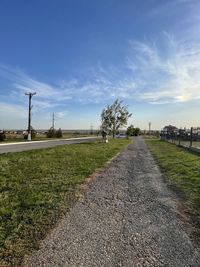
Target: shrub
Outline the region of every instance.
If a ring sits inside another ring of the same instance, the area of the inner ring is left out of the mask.
[[[57,138],[61,138],[63,136],[61,128],[60,127],[57,131],[56,129],[55,136]]]
[[[48,137],[46,138],[51,138],[55,137],[55,130],[52,126],[48,131],[46,135]]]
[[[57,138],[61,138],[63,136],[61,128],[60,128],[57,130],[55,130],[52,126],[48,131],[46,135],[48,139],[49,138],[53,138],[56,137]]]
[[[4,141],[6,138],[5,132],[3,131],[1,131],[0,134],[0,141]]]
[[[133,125],[131,125],[127,128],[126,135],[129,136],[137,136],[141,134],[141,133],[140,129],[136,127],[135,129]]]
[[[73,135],[80,135],[80,132],[79,131],[75,131],[74,133],[73,131]]]

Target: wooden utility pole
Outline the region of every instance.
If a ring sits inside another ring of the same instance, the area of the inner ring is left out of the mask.
[[[90,129],[90,134],[93,135],[93,124],[91,124]]]
[[[151,133],[151,122],[149,122],[149,136]]]
[[[55,121],[55,115],[53,111],[52,118],[52,127],[54,131]]]
[[[25,93],[25,96],[26,94],[29,98],[29,102],[28,115],[28,136],[27,140],[30,141],[31,141],[31,111],[32,107],[31,104],[31,100],[33,95],[36,95],[36,92],[33,93],[29,92],[30,93]]]

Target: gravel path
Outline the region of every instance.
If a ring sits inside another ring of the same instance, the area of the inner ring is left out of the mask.
[[[196,267],[200,266],[200,250],[196,248],[192,241],[188,235],[188,227],[181,220],[177,206],[177,201],[173,193],[169,191],[163,180],[162,176],[147,147],[142,139],[136,138],[133,144],[132,144],[114,160],[106,170],[98,176],[96,180],[85,194],[83,200],[77,203],[59,225],[43,242],[40,250],[33,254],[25,265],[35,267],[43,266],[54,267],[117,267],[121,266],[125,267],[168,266],[175,266],[179,267],[188,266],[192,266]]]

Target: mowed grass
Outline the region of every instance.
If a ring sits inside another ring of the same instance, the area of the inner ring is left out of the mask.
[[[94,133],[92,136],[92,134],[70,133],[63,133],[63,136],[60,138],[47,138],[45,134],[38,133],[35,138],[32,139],[32,141],[38,141],[51,140],[55,140],[73,138],[90,137],[96,137],[96,135]],[[28,142],[25,138],[24,140],[23,134],[6,134],[6,139],[4,141],[0,141],[0,144],[15,142]]]
[[[51,229],[62,215],[67,211],[75,199],[75,192],[79,184],[83,183],[86,178],[97,169],[101,167],[118,152],[124,148],[131,141],[126,139],[119,139],[115,140],[110,140],[108,144],[98,142],[92,143],[68,145],[47,149],[0,155],[0,245],[1,249],[0,266],[20,266],[25,256],[33,250],[38,248],[38,241],[45,237],[47,231]]]
[[[195,214],[200,218],[200,155],[194,154],[188,151],[173,144],[167,142],[156,140],[145,140],[148,145],[158,164],[159,165],[169,181],[178,188],[188,207],[192,208]]]

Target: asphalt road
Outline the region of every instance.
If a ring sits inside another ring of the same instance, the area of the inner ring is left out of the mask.
[[[47,148],[52,147],[69,144],[83,143],[95,141],[98,138],[96,137],[84,137],[82,138],[64,139],[49,140],[41,141],[20,142],[16,143],[12,143],[0,144],[0,154],[8,153],[25,151],[30,150]]]
[[[71,210],[41,244],[41,248],[36,252],[25,262],[24,266],[29,267],[80,267],[195,267],[200,266],[200,249],[192,238],[189,233],[193,230],[193,226],[186,222],[185,215],[181,207],[181,202],[174,192],[171,191],[165,183],[162,175],[147,147],[142,139],[136,138],[134,142],[127,149],[114,159],[108,168],[97,176],[95,181],[89,186],[89,190],[85,193]]]

